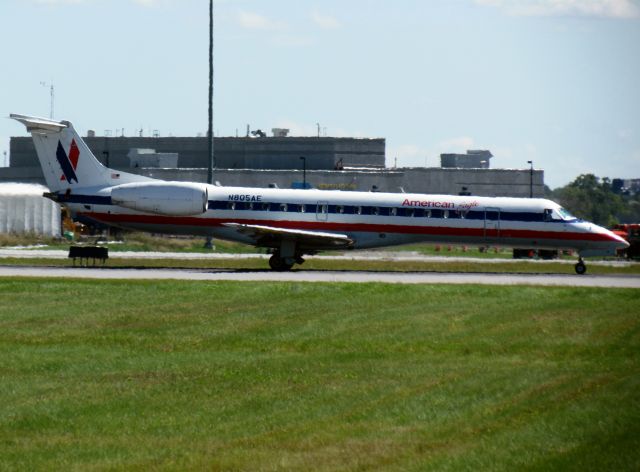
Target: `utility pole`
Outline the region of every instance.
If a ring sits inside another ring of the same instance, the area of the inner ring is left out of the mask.
[[[529,164],[530,164],[530,198],[533,198],[533,161],[530,160],[526,162]]]

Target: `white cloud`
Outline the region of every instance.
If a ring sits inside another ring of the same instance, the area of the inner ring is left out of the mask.
[[[388,145],[386,154],[387,156],[387,165],[393,165],[396,157],[399,167],[440,167],[440,154],[445,153],[464,153],[470,149],[477,149],[478,147],[473,138],[466,136],[461,136],[441,141],[434,146],[428,148],[413,144]]]
[[[454,153],[461,152],[463,153],[470,149],[474,149],[476,146],[474,139],[470,137],[466,136],[456,137],[442,141],[437,146],[440,151],[444,153]]]
[[[285,29],[286,25],[284,22],[274,20],[254,12],[239,10],[237,18],[239,23],[243,28],[252,30],[273,31],[277,31]]]
[[[478,5],[500,8],[510,15],[519,16],[576,16],[630,19],[640,18],[640,7],[637,0],[473,0]]]
[[[321,28],[326,29],[337,29],[341,28],[342,24],[334,17],[324,14],[323,14],[316,10],[313,10],[311,16],[314,23]]]
[[[398,167],[421,167],[429,165],[433,166],[437,164],[427,158],[429,151],[426,149],[414,144],[402,144],[397,146],[388,146],[386,151],[387,161],[387,165],[392,166],[396,165],[396,158]]]

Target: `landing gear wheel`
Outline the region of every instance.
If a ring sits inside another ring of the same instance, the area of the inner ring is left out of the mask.
[[[579,262],[575,264],[575,270],[577,274],[582,275],[586,273],[587,268],[583,261],[581,260],[579,260]]]
[[[277,271],[287,271],[291,269],[294,263],[288,263],[285,259],[281,258],[278,254],[273,254],[269,260],[269,264],[272,270]]]

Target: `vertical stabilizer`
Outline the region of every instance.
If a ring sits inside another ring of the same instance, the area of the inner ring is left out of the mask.
[[[59,121],[14,114],[10,114],[11,118],[23,123],[31,134],[47,185],[51,191],[56,192],[63,190],[85,187],[107,187],[131,182],[152,180],[144,177],[112,170],[102,165],[93,154],[69,121]]]

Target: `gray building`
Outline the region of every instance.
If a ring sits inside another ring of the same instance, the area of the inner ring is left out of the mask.
[[[242,138],[215,138],[216,168],[213,179],[228,186],[263,187],[275,185],[281,188],[300,187],[304,179],[314,187],[322,189],[449,194],[465,193],[482,196],[528,197],[532,186],[534,196],[544,196],[544,174],[542,170],[518,169],[491,169],[487,167],[395,168],[385,168],[385,139],[290,137],[280,135],[275,137]],[[129,172],[166,180],[193,181],[205,182],[207,174],[207,139],[200,137],[92,137],[84,138],[94,155],[107,166]],[[44,179],[31,137],[12,137],[10,145],[10,168],[0,168],[0,182],[27,182],[44,184]],[[152,149],[156,155],[145,160],[131,158],[131,149]],[[174,161],[177,154],[177,166],[161,167],[169,154]],[[471,151],[472,158],[487,159],[487,154],[475,154]],[[303,174],[301,156],[305,157],[306,171]]]
[[[269,137],[259,138],[239,137],[222,137],[214,139],[216,167],[230,169],[296,169],[302,167],[301,156],[305,156],[307,169],[332,170],[339,167],[385,168],[385,139],[367,139],[320,137]],[[206,168],[208,164],[208,152],[207,139],[203,137],[84,137],[85,141],[96,157],[107,166],[121,170],[127,170],[130,166],[130,159],[128,155],[132,149],[152,149],[158,154],[178,153],[178,168]],[[12,137],[10,143],[10,167],[31,167],[39,165],[31,137]]]
[[[490,168],[490,160],[493,156],[489,150],[468,150],[466,154],[445,153],[440,155],[441,159],[441,167],[446,168],[481,168],[486,169]]]

